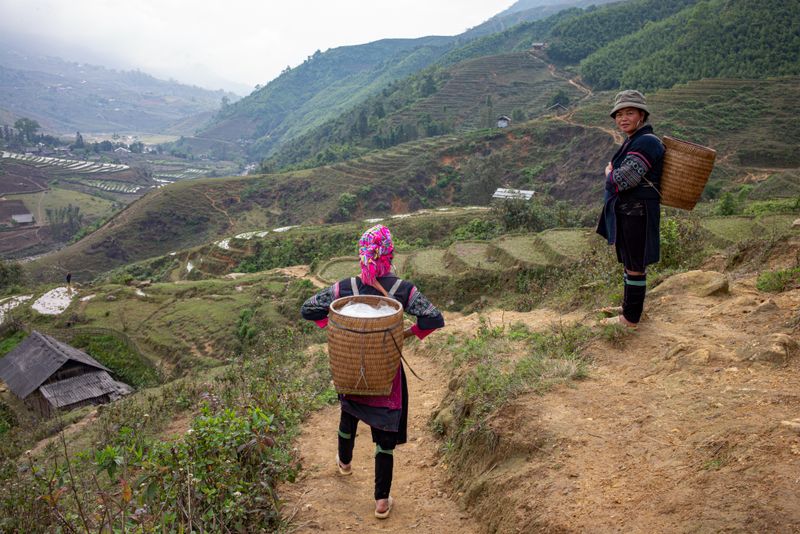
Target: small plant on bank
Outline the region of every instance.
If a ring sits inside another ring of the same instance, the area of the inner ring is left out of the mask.
[[[766,292],[771,292],[775,293],[787,291],[791,289],[800,288],[800,267],[794,267],[788,269],[762,272],[757,279],[756,286],[758,290]]]

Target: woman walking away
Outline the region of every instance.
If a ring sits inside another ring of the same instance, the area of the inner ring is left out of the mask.
[[[606,321],[635,328],[641,319],[646,291],[646,266],[659,261],[660,247],[660,194],[659,189],[665,149],[659,138],[653,134],[653,128],[647,124],[649,112],[644,95],[634,90],[624,90],[617,94],[610,114],[617,126],[627,137],[605,169],[605,194],[603,211],[596,231],[615,246],[618,260],[623,264],[624,293],[621,314]]]
[[[444,326],[443,316],[411,282],[402,280],[392,273],[393,246],[391,233],[385,226],[376,225],[365,232],[360,238],[359,249],[361,276],[341,280],[310,298],[302,305],[301,314],[304,319],[315,321],[322,329],[327,326],[330,305],[337,298],[354,295],[383,295],[393,298],[401,303],[405,312],[418,318],[416,324],[404,331],[404,337],[415,336],[422,339],[435,330]],[[338,453],[336,459],[338,473],[342,475],[352,475],[351,464],[358,422],[362,421],[371,428],[372,440],[376,444],[375,461],[375,516],[380,519],[388,518],[393,505],[390,494],[393,472],[393,455],[395,446],[407,442],[408,394],[405,375],[401,362],[394,378],[390,394],[386,396],[364,396],[340,395],[341,412],[338,434]]]

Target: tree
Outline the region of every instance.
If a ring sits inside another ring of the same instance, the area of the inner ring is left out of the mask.
[[[22,283],[24,279],[24,272],[19,263],[1,260],[0,261],[0,293]]]
[[[37,121],[26,118],[21,118],[14,122],[14,128],[18,131],[20,136],[26,141],[33,142],[36,132],[41,128]]]
[[[85,143],[83,138],[80,132],[76,132],[76,137],[75,142],[72,146],[71,148],[76,149],[81,149],[85,148]]]
[[[567,93],[564,89],[559,89],[549,100],[549,107],[554,105],[559,104],[566,107],[570,104],[570,99]]]

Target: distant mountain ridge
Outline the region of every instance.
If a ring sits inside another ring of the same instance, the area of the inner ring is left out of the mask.
[[[57,133],[92,132],[162,132],[173,124],[198,114],[213,111],[220,107],[223,97],[232,100],[237,98],[235,94],[222,91],[212,91],[171,81],[161,80],[140,71],[118,71],[98,66],[65,61],[59,58],[24,53],[7,46],[0,54],[0,107],[10,116],[34,118],[46,129]]]
[[[415,39],[388,39],[365,44],[338,48],[313,54],[301,65],[285,72],[236,104],[222,110],[197,136],[201,141],[209,139],[241,143],[250,158],[260,159],[271,154],[287,141],[296,137],[350,109],[364,99],[381,91],[391,82],[416,73],[434,64],[449,52],[474,40],[522,22],[545,18],[569,6],[597,3],[586,0],[542,1],[536,6],[524,0],[518,3],[522,7],[501,14],[457,36],[451,37],[426,37]],[[185,141],[191,147],[192,139]]]

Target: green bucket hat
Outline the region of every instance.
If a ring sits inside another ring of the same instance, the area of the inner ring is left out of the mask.
[[[649,110],[647,106],[645,96],[637,90],[624,90],[617,93],[617,94],[614,100],[614,106],[610,114],[612,118],[615,116],[616,112],[623,108],[630,107],[637,108],[642,110],[649,115]]]

